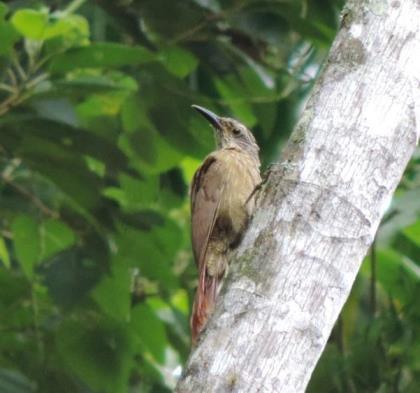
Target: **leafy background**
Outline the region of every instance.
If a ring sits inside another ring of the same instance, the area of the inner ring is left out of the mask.
[[[253,129],[261,148],[264,166],[276,159],[297,118],[338,27],[340,0],[161,0],[33,1],[17,0],[0,3],[0,393],[170,392],[190,349],[188,321],[196,274],[190,251],[188,185],[201,159],[214,147],[210,127],[189,108],[192,103],[201,104],[220,113],[235,116]],[[411,162],[380,229],[375,245],[364,263],[352,293],[312,379],[308,392],[420,392],[419,306],[420,248],[420,156],[418,152]]]

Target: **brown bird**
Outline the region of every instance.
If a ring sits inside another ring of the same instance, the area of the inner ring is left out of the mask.
[[[261,183],[260,171],[259,148],[253,135],[244,125],[233,119],[218,116],[212,112],[197,105],[192,106],[211,123],[215,131],[217,150],[209,154],[194,175],[191,191],[191,205],[192,245],[194,257],[199,271],[199,280],[194,302],[190,323],[192,332],[192,342],[195,343],[199,335],[204,328],[213,308],[227,268],[229,250],[238,244],[246,228],[255,204],[253,193],[257,185]]]

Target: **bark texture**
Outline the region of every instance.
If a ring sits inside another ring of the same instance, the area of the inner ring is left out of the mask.
[[[349,293],[363,258],[373,240],[380,221],[417,143],[420,124],[420,0],[356,0],[348,2],[343,12],[342,26],[334,42],[322,74],[282,156],[282,161],[273,168],[258,199],[258,207],[243,242],[231,260],[230,271],[213,316],[198,346],[191,355],[177,389],[179,393],[232,392],[263,392],[302,393],[323,350],[335,321]]]

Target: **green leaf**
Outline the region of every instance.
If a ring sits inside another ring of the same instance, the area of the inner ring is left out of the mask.
[[[158,282],[167,288],[173,288],[176,282],[176,280],[169,261],[175,257],[174,253],[174,244],[171,240],[168,245],[164,245],[165,239],[159,238],[159,234],[155,232],[158,229],[150,230],[136,230],[128,226],[121,226],[119,232],[115,239],[118,249],[115,259],[119,263],[124,263],[130,266],[139,268],[141,275],[151,280]],[[164,224],[158,224],[156,227],[164,229]],[[177,248],[182,244],[178,241]]]
[[[52,173],[58,167],[63,167],[68,172],[66,177],[90,177],[91,185],[95,185],[95,180],[86,171],[85,154],[104,162],[115,170],[125,168],[126,159],[120,150],[115,146],[115,142],[106,138],[106,135],[89,133],[85,130],[76,128],[64,123],[34,116],[3,116],[0,120],[0,126],[3,140],[9,140],[13,143],[18,144],[19,149],[29,158],[34,160],[35,165],[44,163]],[[84,194],[92,194],[92,187],[81,188],[77,192]],[[58,110],[54,106],[48,111]]]
[[[121,151],[116,148],[114,144],[101,136],[97,135],[56,122],[47,121],[44,119],[34,118],[29,121],[26,117],[24,121],[14,118],[16,121],[5,122],[9,125],[2,128],[2,140],[7,145],[6,138],[10,138],[11,143],[19,144],[19,153],[28,167],[43,175],[55,184],[69,197],[67,201],[94,224],[94,220],[88,209],[101,203],[102,180],[88,169],[84,155],[89,155],[102,161],[113,170],[118,171],[120,166],[124,166],[125,158]]]
[[[419,247],[420,247],[420,219],[418,219],[417,222],[403,230],[404,235],[408,238]]]
[[[257,119],[253,112],[251,105],[249,101],[250,95],[244,95],[243,89],[237,82],[232,80],[228,81],[229,80],[216,79],[215,82],[216,87],[219,92],[224,99],[229,105],[232,110],[235,117],[239,119],[245,124],[249,127],[251,127],[256,124]]]
[[[133,78],[117,70],[107,70],[106,75],[97,70],[85,70],[74,71],[71,75],[66,75],[65,79],[56,81],[54,86],[58,91],[63,92],[63,91],[69,94],[76,94],[74,93],[82,94],[103,93],[109,91],[119,90],[138,91],[138,86],[137,81]]]
[[[10,268],[10,260],[8,250],[5,242],[3,238],[0,238],[0,260],[2,261],[6,268]]]
[[[130,336],[126,330],[119,325],[103,318],[95,318],[95,320],[78,320],[66,321],[60,328],[57,334],[56,341],[59,353],[66,365],[94,391],[99,391],[109,393],[126,393],[128,380],[132,362]]]
[[[106,171],[106,167],[104,163],[91,157],[87,156],[84,158],[86,159],[86,163],[89,169],[90,170],[98,176],[102,178],[104,177]]]
[[[45,259],[67,248],[72,245],[75,241],[75,237],[73,232],[67,225],[60,221],[56,220],[49,220],[44,222],[40,228],[41,242],[41,260]]]
[[[19,371],[2,368],[0,368],[0,392],[5,393],[30,393],[36,391],[36,384],[28,379],[28,378],[19,372]]]
[[[96,287],[93,292],[93,297],[105,313],[118,320],[124,321],[128,321],[130,313],[131,299],[130,287],[131,277],[129,269],[122,264],[113,263],[113,266],[111,275],[104,277],[100,283]]]
[[[13,220],[12,228],[15,252],[18,260],[25,274],[28,278],[32,278],[34,268],[37,262],[39,262],[39,257],[41,253],[41,247],[39,237],[38,224],[32,217],[24,215],[20,215]]]
[[[409,257],[413,261],[418,264],[420,264],[420,250],[419,235],[420,221],[410,226],[405,228],[399,232],[392,243],[393,248],[398,251],[402,254]]]
[[[12,24],[4,19],[7,13],[8,8],[5,4],[0,2],[0,55],[10,55],[10,52],[14,44],[19,38],[19,34],[16,30]]]
[[[5,17],[7,13],[8,9],[7,5],[2,2],[0,2],[0,20],[3,20]]]
[[[182,157],[181,153],[170,145],[155,129],[144,110],[140,98],[136,95],[128,98],[123,105],[121,114],[124,129],[126,133],[120,136],[118,144],[120,148],[135,164],[141,172],[152,174],[156,174],[164,172],[172,168],[181,161]]]
[[[43,282],[48,289],[49,294],[56,304],[62,307],[62,309],[68,309],[82,303],[100,279],[103,272],[101,266],[107,263],[106,258],[102,258],[99,263],[92,259],[92,255],[87,255],[80,248],[72,247],[54,256],[50,262],[41,266],[41,271]],[[96,250],[93,248],[100,248],[97,242],[92,242],[93,244],[88,243],[84,245],[90,254]]]
[[[138,339],[139,343],[144,349],[152,354],[156,361],[163,364],[164,358],[165,344],[167,340],[164,324],[147,304],[141,304],[132,309],[131,320],[130,326],[136,338]]]
[[[187,183],[190,184],[192,181],[194,175],[201,163],[201,161],[190,157],[185,157],[181,163],[180,162],[180,166],[182,170],[183,176]]]
[[[192,27],[199,25],[203,20],[203,14],[202,9],[190,1],[147,0],[139,2],[137,8],[140,12],[144,24],[153,31],[153,35],[157,34],[167,40],[176,40],[178,36],[182,37],[188,33]]]
[[[77,106],[76,111],[79,117],[83,119],[88,119],[102,116],[106,116],[110,117],[118,115],[120,111],[122,105],[126,98],[129,93],[126,91],[111,91],[111,92],[100,94],[95,94],[90,96],[83,102]]]
[[[99,179],[87,170],[86,165],[82,164],[77,158],[68,161],[64,159],[52,165],[53,159],[48,164],[46,155],[44,159],[33,154],[29,159],[29,152],[26,152],[31,167],[41,173],[53,182],[69,197],[68,202],[75,207],[77,206],[88,214],[88,210],[99,203]]]
[[[121,188],[111,187],[104,190],[103,194],[109,198],[116,200],[126,211],[133,211],[150,206],[153,203],[157,202],[159,187],[159,178],[156,176],[149,176],[142,180],[133,177],[126,174],[122,174],[119,176]]]
[[[19,36],[11,25],[7,23],[1,23],[0,21],[0,55],[9,55],[14,43],[18,40]]]
[[[397,190],[394,196],[391,207],[387,213],[381,225],[381,229],[378,233],[378,241],[383,244],[388,245],[403,229],[416,223],[417,219],[420,215],[420,205],[418,201],[420,200],[420,187],[415,187],[407,191]]]
[[[198,64],[198,59],[190,52],[182,48],[178,47],[167,47],[159,52],[159,57],[161,61],[169,72],[178,77],[183,78],[190,74],[193,70],[194,71]]]
[[[214,140],[211,130],[207,122],[205,132],[200,132],[205,129],[193,130],[190,127],[190,120],[193,118],[201,120],[191,109],[191,102],[200,103],[199,99],[195,99],[196,95],[193,90],[189,89],[185,82],[173,76],[160,64],[146,65],[140,74],[141,91],[138,101],[143,105],[137,110],[142,110],[147,114],[147,118],[152,124],[153,128],[164,141],[174,150],[178,151],[182,156],[189,155],[202,158],[208,152],[210,147],[214,147]],[[157,83],[163,90],[156,88]],[[141,132],[143,127],[137,126]]]
[[[89,25],[86,19],[79,15],[73,15],[67,15],[63,18],[58,19],[46,27],[43,38],[46,40],[57,37],[63,36],[64,42],[60,43],[65,47],[76,45],[76,44],[81,45],[88,44],[89,30]]]
[[[151,52],[144,48],[139,46],[131,47],[122,44],[112,43],[97,43],[84,47],[74,48],[67,51],[54,57],[50,65],[51,72],[65,72],[79,68],[90,68],[119,67],[129,65],[140,65],[155,60],[155,56]]]
[[[44,35],[45,30],[48,24],[48,15],[42,11],[38,11],[30,9],[20,9],[12,16],[11,21],[14,27],[26,38],[37,40],[42,40]]]
[[[73,244],[75,240],[73,232],[67,225],[57,220],[49,220],[39,225],[32,217],[21,215],[16,218],[12,225],[14,244],[17,257],[27,277],[32,277],[34,267],[41,261],[63,250]]]
[[[409,267],[404,262],[404,256],[391,249],[382,249],[377,251],[378,269],[377,274],[378,280],[383,286],[389,295],[403,302],[408,302],[415,288],[418,284],[418,280]]]
[[[128,203],[135,205],[143,206],[151,203],[156,202],[158,196],[159,188],[159,178],[156,176],[149,176],[142,180],[138,180],[126,174],[122,174],[120,177],[121,186],[124,191],[127,198]]]
[[[169,217],[166,217],[165,223],[162,225],[157,225],[151,228],[150,232],[154,239],[160,250],[165,256],[166,259],[170,260],[174,258],[177,252],[184,242],[184,233],[180,229],[179,225]]]

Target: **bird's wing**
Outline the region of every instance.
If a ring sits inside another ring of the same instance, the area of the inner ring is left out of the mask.
[[[218,160],[216,152],[207,158],[195,174],[192,185],[191,194],[192,244],[194,256],[199,272],[199,281],[190,322],[191,326],[193,343],[195,342],[199,334],[203,328],[214,305],[217,290],[220,277],[216,276],[209,276],[206,264],[206,255],[211,235],[216,222],[225,186],[226,172],[226,167],[223,171],[223,160]]]
[[[193,181],[191,191],[191,205],[192,245],[195,261],[201,273],[210,236],[217,218],[217,214],[219,209],[224,188],[225,173],[223,173],[223,165],[216,155],[210,155],[196,172]]]

